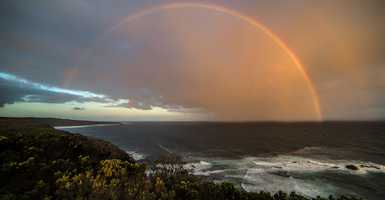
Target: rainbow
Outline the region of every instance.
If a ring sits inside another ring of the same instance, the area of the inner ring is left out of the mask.
[[[245,15],[235,10],[231,9],[221,6],[211,4],[203,3],[172,3],[149,8],[137,12],[126,17],[106,32],[109,33],[120,27],[125,24],[138,19],[145,16],[153,14],[158,12],[185,8],[204,9],[225,14],[239,19],[243,21],[261,31],[271,38],[292,60],[303,77],[308,84],[308,88],[311,94],[314,106],[315,111],[317,115],[317,120],[322,120],[321,105],[320,107],[319,97],[316,91],[313,83],[309,75],[303,65],[293,51],[274,33],[271,30],[261,23],[252,18]]]

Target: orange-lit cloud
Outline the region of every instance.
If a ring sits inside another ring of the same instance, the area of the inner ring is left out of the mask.
[[[316,92],[308,75],[297,57],[280,38],[259,22],[236,11],[227,8],[214,5],[191,3],[175,3],[152,8],[129,15],[122,22],[115,26],[99,41],[101,44],[93,49],[98,58],[120,65],[120,69],[110,65],[110,70],[121,70],[123,74],[127,74],[127,79],[124,84],[128,87],[145,87],[163,96],[169,101],[183,106],[200,107],[216,114],[217,119],[228,120],[308,120],[321,119],[321,111]],[[167,28],[167,42],[163,42],[161,37],[149,44],[138,54],[140,58],[133,58],[134,63],[116,62],[119,58],[114,55],[106,56],[106,52],[114,52],[110,47],[115,49],[117,45],[110,45],[115,41],[121,41],[125,36],[127,40],[132,40],[146,32],[152,31],[158,35]],[[215,26],[215,30],[199,30],[199,15],[208,17],[209,23]],[[160,28],[151,30],[144,24],[149,21],[156,21]],[[167,48],[172,48],[179,52],[174,55],[163,55]],[[105,81],[120,80],[116,76]],[[141,78],[136,79],[133,75]]]

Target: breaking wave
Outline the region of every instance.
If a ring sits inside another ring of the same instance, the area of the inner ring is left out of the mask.
[[[148,156],[142,153],[140,153],[136,151],[126,151],[126,153],[127,153],[131,156],[132,156],[133,159],[137,161],[142,160],[143,160]]]
[[[310,197],[322,196],[326,197],[331,194],[337,195],[342,194],[347,194],[361,196],[354,191],[348,188],[340,187],[341,184],[337,183],[333,179],[329,179],[319,175],[322,173],[329,173],[335,176],[364,176],[370,173],[385,173],[385,166],[371,162],[344,160],[319,160],[296,156],[281,155],[283,156],[265,157],[246,157],[239,159],[204,158],[200,157],[190,158],[191,161],[184,165],[191,173],[196,175],[205,176],[217,181],[228,181],[233,182],[247,191],[252,191],[257,192],[262,190],[274,193],[280,190],[287,192],[295,191],[297,193]]]

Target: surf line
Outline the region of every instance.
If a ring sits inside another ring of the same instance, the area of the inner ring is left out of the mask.
[[[163,150],[170,154],[174,154],[172,151],[160,144],[157,145]]]

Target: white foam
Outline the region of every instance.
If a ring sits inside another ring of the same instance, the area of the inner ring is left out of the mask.
[[[379,172],[385,173],[385,165],[378,164],[370,162],[349,160],[317,160],[309,158],[300,157],[296,156],[277,156],[275,157],[247,157],[240,159],[209,159],[202,160],[199,162],[194,162],[186,164],[185,167],[188,169],[194,168],[196,172],[197,171],[202,170],[207,170],[213,165],[218,165],[225,166],[229,169],[262,169],[266,171],[289,171],[296,172],[294,171],[303,172],[332,171],[338,171],[355,174],[365,174],[369,172]],[[356,166],[359,170],[352,170],[347,168],[348,165],[352,165]]]
[[[272,157],[247,157],[240,159],[202,158],[198,158],[199,161],[189,163],[183,166],[195,175],[210,176],[218,181],[222,181],[230,179],[242,180],[239,185],[247,191],[252,191],[257,192],[261,190],[268,191],[273,193],[279,191],[294,192],[310,197],[322,196],[326,197],[331,194],[354,194],[356,192],[341,188],[333,183],[326,180],[308,179],[298,174],[330,171],[334,173],[346,173],[359,176],[372,172],[376,172],[385,173],[385,166],[371,162],[344,160],[313,159],[296,156],[287,156],[283,155]],[[357,166],[358,170],[347,169],[346,165],[352,165]]]
[[[208,162],[204,161],[200,161],[198,162],[188,163],[183,166],[185,169],[190,170],[192,174],[197,175],[207,176],[210,175],[210,172],[205,170],[207,170],[211,168],[212,166],[212,164]]]
[[[203,176],[208,176],[216,174],[224,173],[226,170],[214,170],[212,171],[197,171],[193,172],[194,175]]]
[[[254,192],[263,190],[269,192],[274,193],[280,190],[289,193],[292,191],[296,191],[296,192],[306,196],[325,196],[326,193],[313,184],[305,181],[296,179],[292,177],[284,177],[278,176],[264,172],[263,170],[257,169],[255,170],[253,169],[248,171],[244,177],[243,181],[241,185],[246,191],[254,191]]]
[[[381,172],[385,173],[385,166],[378,164],[370,162],[359,161],[343,160],[317,160],[308,158],[293,156],[276,156],[278,157],[263,158],[253,157],[252,161],[256,166],[257,168],[261,168],[271,170],[296,171],[302,172],[307,171],[327,171],[325,170],[340,171],[347,172],[355,174],[365,174],[369,172]],[[359,170],[352,170],[347,168],[346,165],[352,165],[356,166]]]
[[[137,161],[142,160],[146,158],[146,155],[138,152],[136,151],[126,151],[126,153],[127,153],[131,156],[132,156],[133,159]]]
[[[256,169],[249,169],[243,178],[241,185],[241,187],[247,191],[251,192],[266,191],[273,193],[279,191],[283,191],[287,193],[294,191],[299,194],[309,197],[313,197],[320,196],[327,197],[328,195],[336,193],[337,189],[336,187],[330,184],[323,182],[317,182],[317,180],[304,180],[296,178],[292,176],[288,175],[283,176],[272,173],[268,170],[255,168]]]

